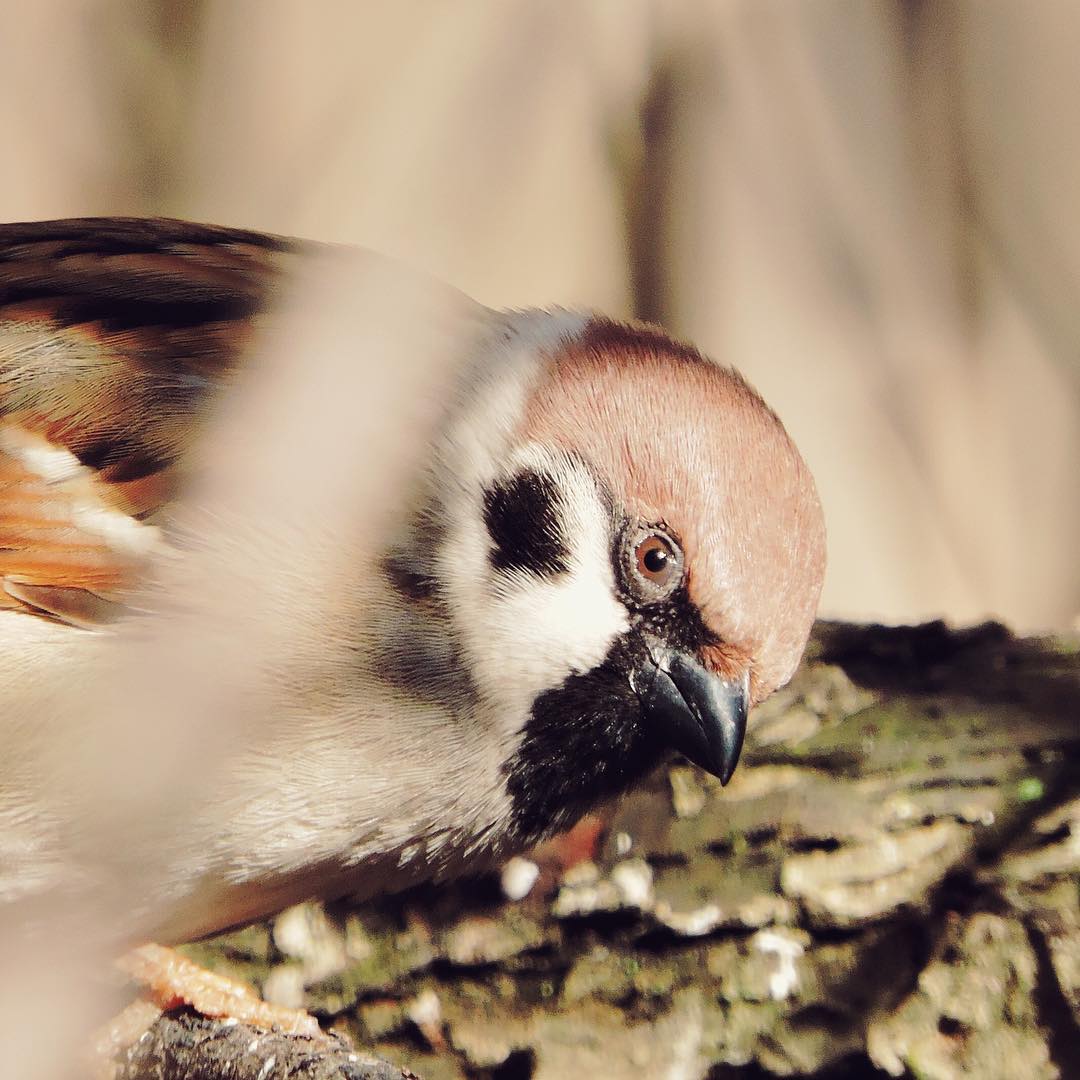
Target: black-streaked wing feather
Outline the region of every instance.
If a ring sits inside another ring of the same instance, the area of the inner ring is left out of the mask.
[[[153,538],[143,521],[170,498],[208,402],[229,378],[251,334],[254,317],[270,303],[290,255],[304,249],[301,243],[257,233],[169,219],[74,219],[0,226],[0,585],[0,605],[88,625],[116,610],[114,603],[96,600],[123,594]]]

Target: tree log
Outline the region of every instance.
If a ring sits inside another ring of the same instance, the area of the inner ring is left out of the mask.
[[[116,1080],[210,1080],[219,1076],[231,1080],[266,1080],[270,1077],[286,1077],[307,1080],[416,1080],[415,1074],[353,1050],[343,1039],[319,1039],[261,1031],[247,1025],[212,1020],[185,1010],[164,1014],[138,1042],[128,1050],[116,1074]]]
[[[282,1004],[304,1004],[359,1045],[433,1080],[488,1076],[559,1080],[574,1076],[718,1078],[752,1065],[751,1075],[1052,1078],[1080,1076],[1080,652],[1073,639],[1019,640],[995,624],[954,633],[941,624],[896,629],[821,624],[795,683],[758,711],[744,761],[727,789],[685,763],[670,764],[562,841],[546,845],[503,877],[419,890],[366,905],[303,905],[276,919],[186,950],[207,965],[247,978]],[[328,1071],[288,1071],[288,1038],[275,1035],[274,1065],[244,1065],[253,1034],[220,1036],[222,1054],[239,1054],[217,1073],[186,1063],[215,1031],[211,1022],[169,1017],[147,1039],[173,1048],[152,1058],[146,1046],[129,1051],[124,1078],[390,1076],[329,1060]]]

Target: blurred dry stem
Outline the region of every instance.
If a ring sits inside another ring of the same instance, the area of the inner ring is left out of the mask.
[[[0,1041],[9,1048],[4,1067],[24,1080],[61,1076],[79,1040],[120,1001],[113,993],[87,994],[101,981],[118,949],[165,922],[185,848],[185,822],[243,747],[271,737],[279,704],[266,673],[319,664],[319,656],[295,655],[300,641],[320,642],[320,632],[297,635],[299,620],[327,617],[354,567],[341,565],[357,549],[375,548],[401,485],[427,447],[412,434],[433,422],[474,332],[474,305],[464,297],[377,257],[332,249],[301,268],[293,291],[263,323],[249,365],[225,400],[206,440],[203,478],[187,493],[171,524],[187,542],[166,564],[145,601],[152,613],[103,638],[93,660],[56,685],[29,685],[9,702],[5,723],[40,727],[37,757],[6,764],[6,793],[17,799],[20,783],[33,786],[35,812],[78,823],[75,833],[59,831],[54,854],[63,883],[45,908],[35,900],[0,908],[5,977],[0,988]]]

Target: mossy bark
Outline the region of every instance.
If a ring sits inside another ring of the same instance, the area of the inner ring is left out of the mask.
[[[524,900],[508,901],[496,881],[472,881],[441,890],[425,889],[363,907],[310,905],[189,950],[210,965],[239,972],[282,1003],[304,1004],[358,1045],[434,1080],[474,1077],[719,1077],[738,1075],[1029,1078],[1080,1077],[1080,646],[1072,639],[1018,640],[996,624],[956,633],[939,624],[898,629],[819,625],[806,663],[793,684],[758,711],[744,763],[727,789],[684,763],[668,765],[561,844],[547,845],[531,858],[540,875]],[[291,1075],[275,1062],[260,1079]],[[128,1076],[184,1076],[134,1070]]]

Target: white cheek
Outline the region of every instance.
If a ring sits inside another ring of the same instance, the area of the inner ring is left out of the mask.
[[[596,542],[575,553],[569,571],[551,580],[528,574],[508,575],[494,586],[487,560],[488,535],[480,523],[471,521],[456,531],[447,545],[454,605],[463,616],[458,625],[474,676],[485,697],[510,719],[518,720],[529,712],[536,695],[560,685],[569,675],[590,670],[604,659],[616,637],[628,628],[627,610],[615,598],[613,576],[604,543]]]
[[[591,670],[603,661],[616,638],[629,628],[628,613],[617,597],[610,557],[610,525],[592,480],[581,473],[564,472],[559,478],[561,523],[570,548],[567,571],[550,578],[528,573],[494,573],[489,562],[490,538],[478,512],[459,520],[449,532],[443,554],[442,578],[447,582],[456,623],[474,677],[484,697],[513,724],[521,721],[529,712],[537,695],[560,686],[569,676]],[[514,456],[516,465],[530,464],[537,453],[529,449]]]
[[[491,603],[490,649],[485,658],[485,681],[507,707],[526,711],[540,692],[559,686],[569,675],[588,671],[603,661],[616,637],[628,628],[627,611],[613,596],[610,570],[606,567],[576,566],[569,575],[553,581],[524,581]]]

